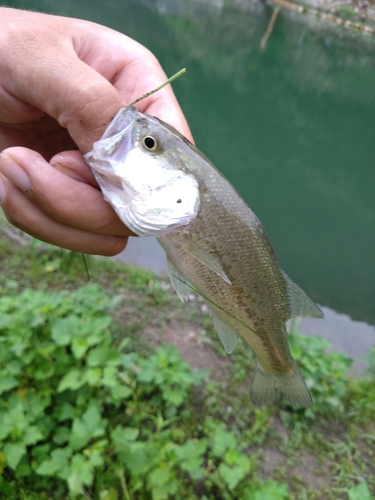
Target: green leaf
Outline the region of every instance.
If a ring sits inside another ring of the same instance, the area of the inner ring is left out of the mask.
[[[18,357],[23,358],[23,362],[25,363],[25,356],[24,352],[29,346],[29,344],[21,341],[20,339],[20,341],[13,345],[11,349],[12,352]]]
[[[173,479],[173,475],[170,469],[164,467],[162,468],[160,467],[155,469],[149,474],[148,479],[149,482],[152,487],[159,487],[164,485],[169,482]]]
[[[73,422],[72,430],[69,442],[69,444],[73,450],[78,450],[84,447],[91,439],[99,437],[105,434],[107,420],[101,418],[100,411],[96,405],[91,405],[88,409],[82,416],[82,418],[76,418]]]
[[[71,420],[76,416],[77,410],[76,408],[69,403],[63,403],[58,409],[58,421],[62,422],[67,420]]]
[[[115,349],[105,344],[102,344],[92,349],[91,349],[87,357],[87,365],[93,367],[98,366],[102,366],[110,364],[113,365],[118,365],[120,362],[120,353]]]
[[[89,453],[89,465],[95,468],[101,467],[104,463],[104,459],[102,453],[96,450],[92,450],[92,448]]]
[[[229,449],[225,454],[224,458],[225,462],[229,465],[240,465],[246,472],[249,470],[250,466],[250,461],[248,457],[243,453],[242,453],[235,449]]]
[[[112,388],[116,387],[120,385],[117,374],[118,373],[118,369],[114,366],[106,366],[103,371],[102,384],[103,386],[107,387]]]
[[[71,495],[74,497],[81,494],[84,485],[89,486],[92,482],[94,477],[93,472],[94,468],[103,465],[104,462],[99,453],[94,451],[87,460],[87,457],[80,453],[75,454],[72,458],[69,475],[67,479],[68,484]]]
[[[34,418],[44,415],[46,409],[51,402],[51,398],[52,388],[49,387],[36,393],[29,389],[25,398],[28,403],[28,408]]]
[[[114,443],[115,447],[118,451],[122,451],[123,449],[127,449],[129,442],[135,441],[139,435],[139,430],[135,428],[127,427],[123,427],[119,425],[111,432],[111,437]]]
[[[100,492],[99,499],[102,500],[118,500],[118,494],[116,489],[112,487],[108,490],[104,490]]]
[[[2,441],[13,431],[14,425],[9,417],[9,414],[4,412],[0,412],[0,441]]]
[[[19,361],[13,360],[6,364],[5,368],[5,372],[8,372],[9,375],[18,375],[21,373],[22,369],[22,363]]]
[[[29,476],[32,474],[32,470],[28,463],[25,462],[21,460],[21,463],[18,465],[16,475],[17,475],[17,479],[20,478],[27,476]]]
[[[72,454],[72,450],[68,447],[64,448],[58,448],[51,452],[51,458],[44,460],[41,464],[36,470],[37,474],[49,476],[56,475],[64,479],[67,479],[69,472],[69,460]]]
[[[83,490],[83,486],[82,482],[79,477],[78,473],[75,471],[70,474],[70,475],[67,480],[70,493],[73,497],[73,498],[81,494]]]
[[[123,464],[127,466],[132,473],[136,476],[140,476],[148,472],[152,466],[148,454],[150,447],[148,443],[133,441],[135,442],[130,442],[125,446],[118,450],[120,459]]]
[[[9,328],[12,324],[14,320],[12,315],[10,314],[2,313],[0,316],[0,330],[3,329]]]
[[[121,399],[126,399],[133,393],[132,389],[124,385],[119,385],[119,384],[115,386],[110,388],[110,393],[114,401],[123,400]]]
[[[227,485],[230,490],[234,489],[245,476],[247,471],[245,471],[242,467],[238,465],[236,466],[230,467],[224,463],[220,463],[218,470],[220,475]],[[264,497],[268,500],[269,497]]]
[[[178,406],[182,403],[185,398],[185,390],[181,390],[180,387],[176,386],[178,387],[168,387],[168,389],[163,391],[163,395],[164,399],[172,403],[173,405]]]
[[[59,426],[56,430],[53,437],[53,440],[55,443],[60,445],[65,443],[68,442],[69,438],[70,438],[71,430],[69,427],[63,426]]]
[[[26,448],[24,444],[19,444],[7,443],[4,447],[2,451],[6,459],[7,465],[14,470],[16,470],[19,463],[26,452]]]
[[[107,338],[107,329],[112,322],[112,318],[108,316],[98,317],[85,318],[85,322],[82,326],[82,336],[88,337],[86,338],[90,346],[93,346],[101,342]]]
[[[273,481],[269,481],[271,482],[266,483],[260,488],[254,492],[254,491],[248,488],[247,493],[246,500],[286,500],[290,499],[288,490],[286,485]]]
[[[236,449],[237,445],[235,437],[233,433],[227,431],[225,425],[221,423],[215,425],[216,426],[214,430],[213,443],[213,447],[212,451],[215,457],[221,457],[227,449]]]
[[[57,345],[61,346],[65,346],[69,345],[77,330],[79,326],[79,319],[76,315],[71,315],[64,318],[59,318],[54,321],[51,328],[51,337]]]
[[[46,380],[52,377],[55,371],[56,367],[52,364],[51,364],[50,360],[42,359],[41,360],[39,356],[35,359],[33,367],[34,365],[36,368],[34,372],[34,376],[36,380]]]
[[[167,500],[178,491],[179,484],[171,470],[167,468],[162,468],[160,467],[153,470],[148,476],[148,483],[151,490],[153,500]]]
[[[190,473],[190,475],[200,475],[200,471],[204,470],[200,468],[203,460],[203,455],[207,448],[207,439],[197,440],[193,440],[191,439],[175,450],[176,455],[180,461],[180,465],[181,469],[185,471]]]
[[[92,470],[94,467],[86,457],[80,453],[76,453],[73,457],[71,464],[71,470],[77,473],[80,482],[86,485],[91,485],[93,478],[93,474]]]
[[[71,347],[73,354],[76,359],[81,359],[86,352],[89,346],[87,340],[83,338],[74,338],[71,343]]]
[[[45,443],[45,444],[38,445],[33,447],[31,451],[31,456],[36,459],[36,460],[39,465],[42,461],[47,460],[49,453],[50,449],[50,445],[49,443]],[[35,467],[33,468],[36,468],[36,464]]]
[[[23,438],[25,444],[28,445],[32,445],[43,439],[44,437],[40,431],[37,426],[30,426],[26,428]]]
[[[0,375],[0,394],[1,394],[10,390],[18,386],[19,382],[16,378],[10,375]]]
[[[52,476],[53,475],[60,469],[60,467],[58,463],[50,459],[43,461],[40,466],[36,469],[36,473],[40,475]]]
[[[23,405],[19,398],[14,395],[9,399],[8,406],[8,412],[2,414],[0,418],[1,418],[0,427],[0,436],[9,434],[9,430],[14,431],[19,435],[23,434],[24,431],[28,425],[28,420],[25,416]]]
[[[84,382],[81,371],[77,369],[72,369],[64,376],[60,382],[60,383],[57,388],[57,392],[59,393],[64,391],[68,389],[75,390],[76,390],[81,387],[84,383]]]
[[[368,487],[366,483],[364,482],[356,486],[357,487],[352,487],[348,492],[349,500],[372,500],[372,496],[371,495]]]
[[[90,368],[85,371],[85,372],[83,376],[83,380],[89,384],[91,386],[95,385],[101,380],[102,374],[102,370],[99,368]]]

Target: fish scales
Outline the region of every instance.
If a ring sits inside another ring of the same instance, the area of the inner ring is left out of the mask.
[[[292,368],[292,359],[290,354],[285,331],[285,323],[288,318],[288,309],[285,282],[280,274],[274,255],[270,259],[264,254],[262,237],[259,245],[255,245],[248,231],[244,231],[238,224],[232,224],[232,214],[224,210],[219,211],[220,234],[216,228],[210,233],[216,222],[205,216],[203,208],[194,231],[194,240],[201,248],[207,248],[210,242],[213,255],[221,257],[219,261],[225,273],[233,284],[224,283],[222,278],[195,258],[184,249],[184,234],[174,232],[160,238],[160,242],[172,262],[192,285],[205,297],[210,299],[208,306],[226,321],[254,350],[262,365],[281,372]],[[230,317],[223,311],[230,311],[234,317]],[[233,239],[237,244],[231,246]],[[237,258],[233,260],[232,251]],[[249,326],[255,333],[245,326]],[[251,213],[245,215],[252,217]],[[204,237],[208,235],[209,241]]]
[[[257,217],[243,201],[227,180],[205,159],[197,157],[200,162],[199,176],[203,201],[201,210],[197,217],[192,237],[198,246],[210,252],[218,261],[233,285],[224,282],[219,276],[184,249],[185,231],[175,231],[160,238],[160,242],[168,256],[184,276],[202,295],[211,298],[210,307],[237,331],[240,335],[256,352],[258,359],[262,359],[264,366],[270,366],[279,372],[292,369],[292,360],[286,338],[285,323],[288,318],[288,308],[285,282],[279,270],[277,259]],[[256,334],[234,319],[223,313],[222,309],[231,311],[234,316],[253,329]],[[286,341],[274,343],[279,337]],[[178,256],[174,256],[175,249],[179,249]],[[212,302],[220,306],[220,310],[213,306]],[[265,348],[268,355],[262,355]],[[280,330],[284,332],[280,337]]]
[[[156,236],[167,254],[171,282],[183,301],[193,289],[203,297],[212,313],[215,327],[227,352],[233,352],[239,335],[253,350],[259,360],[252,382],[251,397],[255,404],[267,404],[283,399],[297,405],[308,406],[313,402],[297,366],[290,352],[285,324],[288,319],[295,316],[322,317],[321,311],[307,296],[281,269],[274,251],[259,220],[228,181],[197,148],[170,126],[156,118],[140,113],[136,108],[126,107],[121,110],[107,129],[101,140],[94,144],[94,150],[84,157],[93,170],[105,198],[114,208],[123,222],[139,236]]]

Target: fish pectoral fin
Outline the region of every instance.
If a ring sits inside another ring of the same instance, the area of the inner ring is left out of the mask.
[[[188,249],[187,251],[191,254],[198,260],[220,276],[224,280],[230,285],[232,284],[231,280],[230,280],[214,257],[211,255],[192,240],[189,240]]]
[[[294,283],[288,275],[283,271],[282,271],[286,285],[288,302],[289,310],[289,319],[297,317],[319,318],[323,318],[324,315],[320,308],[314,303],[300,287]]]
[[[238,341],[238,334],[223,320],[216,313],[211,310],[214,326],[223,345],[227,353],[230,354],[234,351]]]
[[[178,295],[182,302],[186,301],[188,297],[192,292],[193,288],[187,281],[180,271],[176,268],[169,258],[167,258],[168,272],[172,286]]]

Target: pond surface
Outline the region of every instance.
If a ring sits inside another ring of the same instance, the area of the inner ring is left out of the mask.
[[[260,50],[260,41],[266,30],[272,12],[259,3],[245,11],[236,10],[218,0],[214,2],[175,0],[110,0],[104,3],[87,0],[58,2],[52,1],[12,2],[16,6],[83,18],[107,25],[136,39],[154,52],[169,76],[185,66],[188,72],[173,84],[198,146],[229,179],[263,223],[284,269],[316,302],[327,308],[328,318],[305,328],[323,334],[353,355],[354,344],[363,354],[375,340],[375,310],[375,43],[371,38],[341,30],[316,21],[281,11],[265,50]],[[139,244],[146,256],[141,265],[152,260],[151,266],[158,271],[165,269],[163,257],[148,240],[131,242],[127,256],[131,260],[132,246],[139,260]]]

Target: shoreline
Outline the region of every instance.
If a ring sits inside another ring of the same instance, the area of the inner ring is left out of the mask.
[[[279,5],[288,11],[292,11],[309,15],[320,16],[323,21],[331,22],[338,24],[337,19],[341,19],[343,25],[347,22],[370,27],[373,35],[375,28],[375,0],[306,0],[300,1],[266,0],[265,3],[261,0],[236,0],[229,5],[234,8],[244,11],[251,11],[258,6],[264,5],[273,6]],[[344,27],[350,28],[349,24]]]

